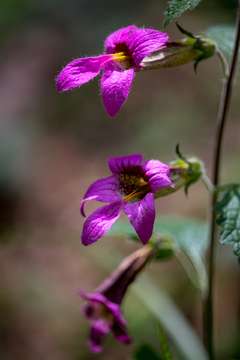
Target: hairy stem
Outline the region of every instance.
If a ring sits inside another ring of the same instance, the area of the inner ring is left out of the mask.
[[[209,239],[210,245],[207,257],[209,287],[207,293],[205,294],[203,308],[203,330],[204,342],[209,355],[210,360],[214,360],[215,359],[213,343],[214,339],[213,309],[213,294],[215,271],[216,249],[217,237],[216,213],[213,209],[217,199],[217,192],[211,192],[210,207],[210,220],[209,218],[210,230]],[[229,66],[229,74],[226,78],[223,87],[222,95],[220,103],[218,116],[213,159],[213,163],[212,182],[214,187],[218,186],[219,181],[220,161],[223,133],[227,117],[227,113],[231,97],[232,87],[237,63],[240,37],[240,0],[238,1],[238,9],[236,25],[236,32],[235,43]]]

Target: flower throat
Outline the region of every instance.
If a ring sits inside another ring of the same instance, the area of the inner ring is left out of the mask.
[[[125,42],[118,44],[115,45],[114,59],[124,63],[124,64],[127,70],[131,68],[136,67],[136,65],[132,57],[132,54]]]

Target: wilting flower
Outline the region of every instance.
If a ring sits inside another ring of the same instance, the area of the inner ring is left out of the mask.
[[[120,214],[120,210],[124,210],[136,232],[143,244],[147,243],[152,234],[155,217],[155,209],[154,198],[159,197],[159,192],[163,193],[162,188],[167,189],[174,186],[169,177],[170,171],[168,166],[157,160],[150,160],[141,164],[142,160],[141,154],[123,157],[108,159],[108,165],[113,175],[107,178],[98,180],[91,185],[85,195],[81,205],[81,212],[84,217],[85,215],[83,208],[85,202],[89,200],[95,200],[110,203],[94,211],[88,218],[84,224],[82,236],[82,244],[87,245],[92,244],[104,235],[118,218]]]
[[[152,52],[157,50],[168,40],[168,35],[152,29],[138,29],[136,26],[132,25],[125,28],[120,29],[106,38],[105,47],[106,54],[95,57],[80,58],[69,63],[61,72],[57,80],[57,91],[63,91],[70,90],[87,82],[99,74],[102,69],[104,70],[101,82],[101,87],[104,106],[110,116],[114,117],[127,98],[135,72],[141,69],[141,61]]]
[[[131,343],[131,337],[125,332],[128,325],[121,313],[121,303],[128,286],[132,283],[139,272],[144,268],[148,261],[155,257],[157,255],[157,251],[150,246],[146,246],[135,252],[125,259],[122,262],[114,272],[91,294],[86,294],[83,290],[79,290],[79,294],[89,302],[83,306],[83,311],[86,317],[90,319],[91,323],[91,330],[90,337],[88,344],[90,351],[94,353],[99,353],[102,349],[102,338],[112,331],[117,341],[127,344]]]

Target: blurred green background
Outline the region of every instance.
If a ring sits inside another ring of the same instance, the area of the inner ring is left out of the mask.
[[[85,344],[90,326],[78,309],[83,302],[76,293],[79,287],[91,292],[108,274],[80,241],[83,221],[79,213],[79,205],[89,185],[98,178],[110,176],[106,161],[110,157],[142,153],[145,161],[153,157],[167,163],[175,158],[174,149],[178,142],[184,154],[197,156],[203,160],[210,176],[215,125],[223,79],[219,62],[216,56],[199,64],[197,76],[193,70],[193,63],[177,68],[139,73],[135,76],[128,100],[113,119],[105,111],[100,93],[99,77],[71,93],[58,93],[55,87],[55,79],[64,65],[76,58],[102,54],[105,38],[117,29],[131,24],[161,30],[168,2],[159,0],[104,0],[0,0],[0,37],[1,41],[0,68],[0,250],[0,356],[1,360],[51,360],[130,359],[132,353],[144,342],[159,350],[156,321],[136,296],[130,290],[124,305],[124,311],[134,342],[129,348],[114,342],[112,336],[108,337],[103,353],[97,356],[89,354]],[[239,267],[230,247],[219,246],[216,286],[216,322],[219,359],[240,359],[239,340],[240,291],[239,280]],[[189,281],[176,260],[151,266],[149,273],[172,297],[201,336],[201,296]],[[208,27],[219,24],[235,24],[237,0],[203,0],[194,11],[187,11],[177,22],[191,32],[204,32]],[[239,92],[240,86],[238,69],[231,105],[230,115],[225,137],[221,180],[229,182],[239,182],[240,174],[239,160],[240,154]],[[187,199],[182,191],[157,201],[156,207],[159,214],[170,214],[206,219],[208,196],[202,182],[191,187]],[[94,245],[99,252],[110,245],[126,256],[138,247],[123,240],[106,237]],[[173,22],[165,29],[171,40],[179,40],[181,36]],[[86,206],[87,215],[99,205],[93,202]]]

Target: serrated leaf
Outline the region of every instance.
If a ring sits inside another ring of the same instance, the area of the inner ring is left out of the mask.
[[[207,225],[203,222],[190,218],[181,218],[163,217],[155,219],[154,229],[154,233],[162,235],[170,235],[178,248],[190,261],[195,272],[192,272],[192,267],[180,256],[177,257],[181,262],[190,279],[198,289],[202,290],[206,289],[207,281],[206,271],[204,265],[204,256],[207,245]],[[112,226],[110,233],[109,231],[108,236],[119,236],[132,238],[136,238],[136,234],[132,226],[126,221],[118,221]]]
[[[143,345],[137,352],[135,356],[134,355],[134,360],[163,360],[157,355],[156,355],[155,351],[151,350],[153,349],[147,345]]]
[[[220,50],[229,57],[230,57],[233,49],[235,36],[235,27],[231,25],[219,25],[210,28],[205,31],[204,32],[215,40]]]
[[[201,0],[172,0],[168,1],[169,6],[165,12],[166,18],[164,23],[164,27],[166,27],[175,17],[179,17],[184,12],[189,9],[191,9],[191,10],[195,8]]]
[[[226,191],[222,194],[222,200],[218,201],[214,209],[221,214],[217,220],[217,224],[221,226],[223,229],[221,233],[220,242],[222,244],[235,245],[233,250],[235,255],[240,256],[240,184],[232,186]]]

